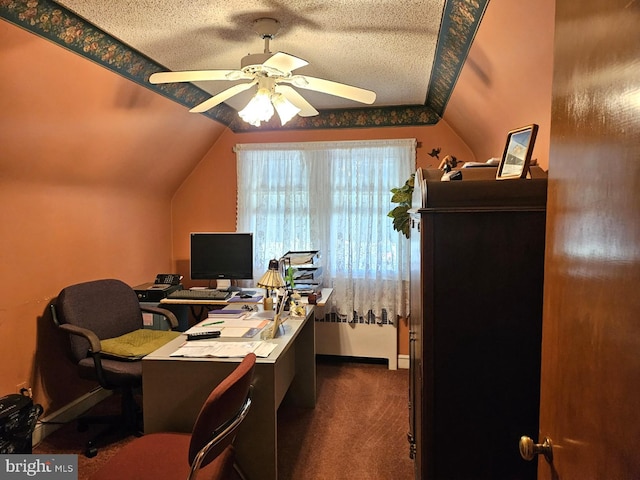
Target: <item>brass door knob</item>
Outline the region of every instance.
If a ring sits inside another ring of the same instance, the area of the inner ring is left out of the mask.
[[[551,438],[545,437],[542,444],[536,444],[529,436],[521,436],[519,443],[519,448],[522,458],[529,461],[533,460],[537,455],[542,454],[544,455],[547,461],[551,463],[553,459],[552,444]]]

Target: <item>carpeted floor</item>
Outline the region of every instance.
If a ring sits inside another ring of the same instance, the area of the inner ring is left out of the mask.
[[[303,409],[284,405],[279,409],[278,430],[278,460],[280,480],[409,480],[413,478],[413,461],[409,458],[408,431],[408,370],[390,371],[386,365],[347,361],[330,357],[319,357],[317,365],[317,403],[315,409]],[[95,458],[87,458],[82,455],[83,447],[94,431],[78,433],[73,423],[65,426],[48,437],[34,449],[34,453],[78,453],[78,480],[84,480],[131,438],[123,440],[101,450]],[[108,399],[94,408],[101,413],[113,408],[116,403]]]

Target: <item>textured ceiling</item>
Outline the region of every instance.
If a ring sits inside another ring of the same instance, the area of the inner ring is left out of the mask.
[[[304,1],[264,0],[252,2],[247,0],[174,1],[154,0],[96,2],[92,0],[13,0],[0,3],[0,15],[7,20],[48,39],[111,70],[190,108],[233,85],[227,81],[151,85],[148,80],[151,73],[166,70],[238,69],[243,56],[264,52],[264,42],[255,31],[255,19],[269,17],[278,20],[280,28],[269,48],[270,52],[282,51],[307,60],[310,64],[294,72],[373,90],[378,96],[371,106],[325,94],[305,90],[300,92],[321,113],[311,117],[296,117],[284,127],[273,118],[260,129],[353,128],[434,124],[441,118],[465,61],[489,0],[354,0]],[[241,121],[236,112],[248,103],[252,89],[203,113],[239,132],[255,128]]]
[[[283,51],[305,59],[311,64],[295,72],[354,85],[375,91],[377,95],[376,106],[424,104],[445,0],[409,0],[405,1],[339,0],[320,1],[298,0],[225,0],[199,0],[177,1],[158,0],[97,2],[93,0],[62,0],[57,2],[170,70],[231,69],[239,68],[241,58],[250,53],[262,53],[265,42],[254,32],[253,21],[262,17],[276,18],[280,24],[280,30],[270,45],[272,52]],[[318,109],[361,107],[359,103],[320,93],[303,91],[304,96]],[[199,87],[213,94],[230,86],[230,82],[202,82]],[[237,110],[245,105],[249,97],[248,92],[226,101]]]

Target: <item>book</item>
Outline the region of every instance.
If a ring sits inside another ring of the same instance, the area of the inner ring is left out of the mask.
[[[238,318],[242,317],[248,313],[248,311],[243,309],[239,310],[225,309],[219,310],[213,310],[208,313],[208,318],[229,319]]]

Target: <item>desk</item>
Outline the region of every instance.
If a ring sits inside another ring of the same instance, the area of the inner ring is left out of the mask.
[[[230,299],[222,300],[194,299],[170,298],[164,298],[160,300],[161,307],[172,309],[176,309],[181,312],[181,316],[188,316],[188,311],[187,306],[190,310],[192,315],[196,322],[202,321],[206,317],[208,310],[215,308],[220,308],[232,304],[240,308],[244,305],[248,305],[253,306],[258,305],[262,305],[262,298],[256,302],[249,298],[243,301],[231,300],[237,297],[235,293]],[[195,307],[200,307],[197,313]]]
[[[314,408],[316,400],[315,330],[313,307],[308,307],[306,317],[288,317],[284,323],[285,334],[273,340],[277,343],[276,349],[266,358],[258,358],[256,363],[252,405],[247,417],[239,429],[235,444],[238,461],[250,480],[277,480],[277,411],[286,394],[287,401],[301,407]],[[201,407],[212,389],[226,377],[240,362],[240,358],[186,358],[169,356],[186,340],[181,336],[142,359],[143,375],[143,406],[145,433],[164,431],[190,432]]]
[[[244,301],[231,300],[235,295],[226,300],[188,299],[172,298],[164,298],[160,300],[160,306],[175,312],[181,318],[188,318],[188,312],[187,307],[191,308],[191,313],[194,318],[198,322],[206,318],[206,311],[212,307],[217,307],[221,308],[228,305],[234,305],[238,308],[242,308],[243,305],[254,306],[263,304],[262,299],[264,296],[264,291],[261,299],[257,302],[247,299]],[[333,288],[321,288],[321,296],[317,301],[316,306],[321,307],[320,312],[324,317],[324,306],[333,292]],[[185,331],[188,327],[188,319],[180,324],[186,323],[186,328],[180,328],[181,331]],[[303,304],[307,304],[307,297],[303,296],[301,300]],[[201,308],[198,314],[193,307],[199,307]],[[250,288],[255,291],[260,289]]]
[[[231,297],[226,300],[187,299],[173,298],[164,298],[160,300],[160,303],[166,305],[199,305],[226,306],[231,304],[240,306],[244,304],[253,305],[262,304],[262,297],[258,302],[252,301],[249,299],[244,299],[247,301],[229,301],[235,297]],[[333,288],[321,288],[321,296],[317,301],[317,306],[324,306],[331,295],[333,291]],[[307,296],[302,296],[302,303],[307,303]],[[257,289],[249,289],[254,291]]]

